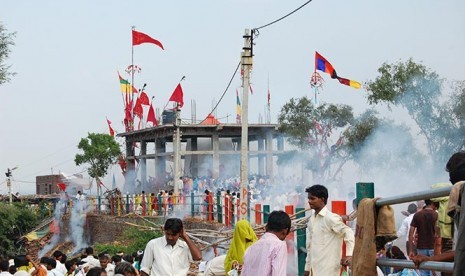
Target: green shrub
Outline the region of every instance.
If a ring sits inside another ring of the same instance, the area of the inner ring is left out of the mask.
[[[126,254],[131,254],[140,250],[144,250],[147,243],[152,239],[162,236],[162,233],[159,231],[151,231],[141,230],[135,227],[130,227],[123,232],[122,236],[117,240],[120,240],[111,244],[96,244],[95,249],[98,253],[105,252],[111,255],[114,255],[118,252],[123,252]]]

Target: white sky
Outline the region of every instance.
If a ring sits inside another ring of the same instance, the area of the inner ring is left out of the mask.
[[[160,108],[164,106],[180,78],[186,76],[183,83],[185,107],[182,112],[182,118],[190,118],[190,102],[194,99],[197,103],[197,118],[204,118],[211,108],[213,99],[219,99],[238,63],[242,46],[244,29],[262,26],[286,14],[306,1],[257,0],[141,1],[102,0],[62,1],[55,0],[33,1],[4,0],[0,10],[0,19],[9,32],[17,32],[11,56],[7,63],[12,65],[11,70],[18,73],[11,82],[0,86],[0,123],[3,129],[0,138],[0,193],[6,193],[4,170],[19,165],[14,174],[13,190],[22,193],[35,193],[35,176],[61,172],[71,174],[82,171],[85,167],[76,167],[74,162],[78,141],[89,132],[108,132],[105,115],[111,120],[116,131],[122,132],[123,106],[116,70],[122,72],[131,62],[131,26],[161,41],[165,47],[165,51],[149,43],[134,47],[135,64],[142,68],[142,73],[138,75],[135,83],[138,88],[147,83],[148,97],[155,96],[155,106]],[[309,84],[309,77],[314,69],[314,51],[318,51],[332,63],[340,76],[364,82],[377,76],[377,68],[384,62],[395,62],[413,57],[449,80],[463,79],[465,59],[465,2],[460,0],[431,1],[427,0],[393,0],[387,1],[353,0],[316,0],[283,21],[261,30],[255,46],[254,68],[252,78],[254,93],[249,99],[249,119],[256,123],[266,104],[267,78],[270,82],[272,118],[274,122],[281,106],[292,97],[314,96]],[[365,91],[343,86],[322,73],[327,83],[319,96],[320,102],[350,104],[358,114],[368,108]],[[238,75],[216,112],[219,118],[230,115],[229,122],[235,121],[235,89],[241,85]],[[111,173],[103,182],[111,183]]]

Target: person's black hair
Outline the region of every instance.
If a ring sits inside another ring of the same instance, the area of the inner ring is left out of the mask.
[[[284,229],[286,229],[290,232],[291,224],[291,220],[288,214],[283,211],[274,211],[270,213],[267,224],[266,225],[266,231],[269,232],[278,232]]]
[[[67,260],[67,255],[63,253],[61,257],[60,261],[63,265]]]
[[[430,199],[426,199],[424,200],[425,204],[425,207],[429,205],[432,205],[433,201]]]
[[[178,218],[171,218],[167,219],[164,226],[164,230],[170,230],[175,234],[181,233],[183,226],[182,220]]]
[[[94,253],[93,248],[92,247],[88,247],[85,249],[85,253],[88,255],[93,255]]]
[[[45,264],[46,266],[48,257],[44,257],[46,256],[42,257],[41,256],[40,262],[41,264]]]
[[[305,191],[306,192],[318,198],[323,198],[325,205],[327,204],[328,196],[328,191],[326,187],[322,185],[317,184],[310,187],[307,187]]]
[[[14,264],[16,268],[18,268],[22,266],[26,266],[30,263],[29,262],[26,258],[25,255],[19,255],[15,257],[14,258]]]
[[[121,256],[117,255],[115,255],[111,257],[111,261],[116,264],[121,262],[122,260]]]
[[[124,255],[123,260],[127,262],[132,264],[134,261],[133,257],[131,256],[133,255]]]
[[[400,248],[396,246],[393,246],[387,249],[389,250],[386,251],[386,255],[388,258],[395,259],[407,259],[405,255]]]
[[[47,257],[45,260],[44,264],[46,265],[50,265],[52,268],[52,269],[56,268],[57,262],[56,260],[50,257]],[[42,259],[41,260],[42,262]]]
[[[417,205],[415,203],[411,203],[411,205],[410,203],[407,209],[408,213],[412,214],[416,213],[417,209]]]
[[[77,260],[75,259],[71,259],[73,260],[66,261],[65,264],[66,270],[69,271],[74,264],[77,264]]]
[[[115,274],[119,274],[124,275],[127,273],[131,273],[132,275],[136,275],[136,271],[132,264],[131,264],[127,262],[120,262],[122,263],[118,263],[115,267]]]
[[[457,183],[457,182],[465,180],[465,151],[461,151],[454,153],[449,159],[446,165],[446,171],[449,172],[450,182],[453,184]]]
[[[57,250],[53,253],[53,257],[56,259],[57,259],[63,255],[63,253],[61,251]]]
[[[3,272],[7,272],[9,268],[9,261],[5,260],[3,261],[1,261],[0,264],[0,270]]]
[[[106,272],[103,268],[99,267],[95,267],[91,268],[87,273],[86,276],[101,276],[102,273],[106,273]]]
[[[12,265],[14,266],[10,266],[8,269],[8,271],[9,273],[14,275],[17,271],[17,270],[16,266]]]
[[[101,259],[105,259],[110,260],[110,258],[109,254],[108,254],[105,252],[102,253],[98,255],[99,260]]]

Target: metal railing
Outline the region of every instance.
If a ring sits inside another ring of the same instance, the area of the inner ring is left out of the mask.
[[[447,187],[438,188],[396,196],[381,198],[376,201],[376,206],[381,206],[397,204],[412,202],[412,201],[428,199],[446,196],[449,196],[452,186]],[[428,261],[420,264],[419,269],[422,270],[431,270],[443,272],[453,272],[454,263],[448,262],[438,262]],[[414,269],[416,268],[413,261],[408,260],[386,259],[377,259],[377,266],[386,266],[400,268],[405,268]]]

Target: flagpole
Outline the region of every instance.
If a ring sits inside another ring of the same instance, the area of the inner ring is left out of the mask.
[[[268,72],[267,88],[268,92],[267,90],[267,104],[268,110],[267,123],[270,124],[271,122],[270,104],[270,98],[269,81],[269,74]]]
[[[134,100],[133,102],[134,94],[132,90],[132,86],[134,86],[134,47],[132,39],[131,40],[131,82],[130,86],[131,85],[130,89],[132,94],[131,97],[132,104],[131,109],[133,109],[134,105]],[[131,37],[132,35],[132,31],[136,30],[135,29],[135,26],[131,26]],[[132,117],[134,123],[134,114],[132,114]]]

